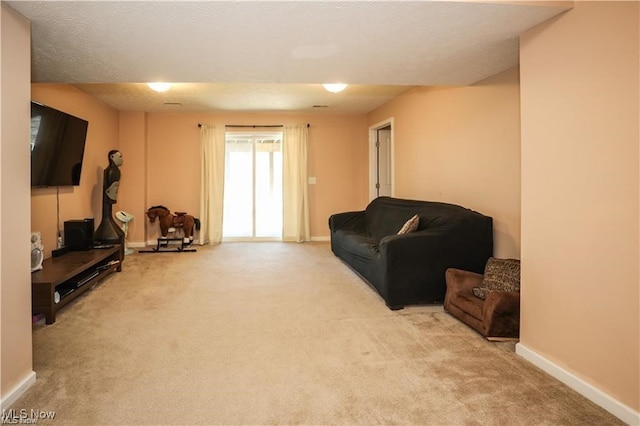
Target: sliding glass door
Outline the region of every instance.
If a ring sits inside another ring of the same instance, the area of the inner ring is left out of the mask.
[[[226,132],[226,152],[223,225],[223,238],[227,240],[235,239],[244,240],[271,239],[282,239],[282,132],[240,133]]]

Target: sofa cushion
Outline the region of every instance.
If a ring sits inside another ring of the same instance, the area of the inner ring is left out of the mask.
[[[516,259],[498,259],[491,257],[486,263],[483,280],[481,285],[472,289],[473,295],[484,300],[490,291],[499,291],[520,292],[520,260]]]
[[[475,297],[478,298],[485,300],[490,290],[486,288],[477,287],[473,287],[475,288],[472,288],[472,292]]]
[[[335,234],[335,238],[339,241],[343,249],[355,256],[364,259],[373,259],[379,251],[378,242],[373,238],[350,231],[338,230]]]
[[[398,232],[397,234],[400,235],[409,233],[414,232],[418,229],[419,223],[419,216],[416,214],[406,221],[402,227]]]

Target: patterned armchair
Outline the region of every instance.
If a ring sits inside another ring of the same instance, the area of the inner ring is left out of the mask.
[[[449,267],[445,273],[446,289],[444,309],[449,313],[477,331],[489,340],[506,340],[517,339],[519,335],[520,297],[520,261],[516,259],[502,259],[490,258],[485,268],[484,275]]]

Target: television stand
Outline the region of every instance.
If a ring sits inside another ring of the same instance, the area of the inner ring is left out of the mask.
[[[32,314],[45,313],[45,324],[54,324],[55,316],[59,310],[113,272],[120,272],[122,268],[120,245],[114,245],[113,247],[102,249],[94,249],[83,251],[71,251],[61,256],[44,260],[42,269],[31,274],[32,290]]]

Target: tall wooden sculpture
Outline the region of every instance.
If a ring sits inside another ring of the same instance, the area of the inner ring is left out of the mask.
[[[121,173],[119,167],[123,162],[123,158],[121,152],[117,150],[111,150],[108,155],[109,165],[104,171],[103,184],[103,192],[102,217],[101,222],[96,231],[94,237],[96,241],[101,244],[120,244],[124,251],[124,240],[125,236],[124,232],[116,222],[112,214],[112,207],[117,201],[117,196],[120,183]],[[121,259],[125,258],[122,254]]]

